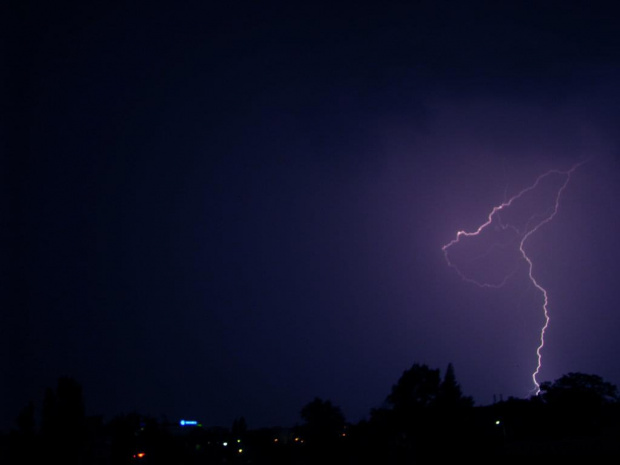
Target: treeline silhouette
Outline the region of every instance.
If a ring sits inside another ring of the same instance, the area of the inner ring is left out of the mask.
[[[368,418],[356,424],[347,423],[338,405],[316,397],[300,410],[302,424],[287,428],[248,429],[244,418],[236,419],[231,428],[218,428],[195,424],[170,423],[136,413],[118,416],[106,423],[99,417],[86,417],[81,386],[76,380],[65,376],[59,379],[56,389],[47,389],[37,423],[33,402],[24,407],[10,432],[2,435],[0,445],[0,462],[9,464],[60,463],[71,465],[148,464],[308,464],[326,461],[349,464],[360,463],[407,463],[445,458],[493,458],[550,456],[611,457],[620,455],[620,406],[617,387],[594,374],[568,373],[555,381],[542,383],[539,394],[528,399],[511,398],[486,406],[474,406],[473,398],[463,395],[451,363],[442,378],[439,370],[417,363],[403,372],[380,408],[372,409]]]

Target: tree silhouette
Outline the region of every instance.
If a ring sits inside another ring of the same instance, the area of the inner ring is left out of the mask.
[[[559,437],[577,434],[594,434],[609,424],[610,404],[616,404],[618,399],[616,386],[603,380],[600,376],[573,372],[565,375],[553,382],[546,382],[541,384],[541,391],[539,396],[542,400],[543,406],[548,409],[551,427]]]
[[[396,384],[392,387],[392,391],[387,398],[387,402],[391,405],[395,411],[409,411],[425,407],[429,407],[434,405],[438,395],[440,383],[440,373],[438,369],[431,369],[426,365],[416,363],[409,369],[404,372]]]
[[[36,435],[34,414],[35,410],[33,401],[22,409],[15,422],[18,429],[11,431],[9,453],[9,457],[10,463],[16,465],[36,463],[40,460]],[[0,454],[0,459],[2,459],[2,454]]]
[[[446,409],[468,408],[473,406],[473,398],[468,396],[464,396],[460,386],[456,379],[453,364],[449,363],[443,380],[439,386],[436,399],[436,406]]]
[[[34,403],[30,401],[21,411],[18,416],[16,420],[16,424],[18,429],[17,432],[25,436],[35,436],[35,418],[34,414],[35,410]]]
[[[597,407],[618,401],[618,391],[616,386],[611,383],[604,381],[601,376],[595,375],[572,372],[565,375],[553,382],[543,382],[540,387],[543,400],[550,405],[571,405],[575,407],[584,407],[588,408]]]
[[[42,407],[41,418],[41,433],[45,436],[51,436],[56,426],[57,409],[56,402],[56,396],[54,390],[49,387],[46,389]]]
[[[427,365],[415,363],[404,372],[392,389],[385,402],[392,408],[371,411],[370,427],[373,435],[380,438],[384,446],[392,450],[394,455],[389,458],[393,461],[403,461],[416,460],[422,457],[433,457],[444,444],[450,444],[464,451],[469,437],[465,424],[471,416],[472,398],[464,396],[456,379],[453,365],[449,364],[442,381],[439,369],[431,369]]]
[[[66,464],[80,463],[84,454],[85,440],[85,412],[81,385],[71,377],[60,377],[55,392],[49,387],[46,391],[42,412],[42,420],[41,433],[43,446],[50,456]]]
[[[246,434],[248,427],[247,429],[247,424],[245,419],[242,415],[241,417],[235,419],[233,422],[231,430],[232,434],[236,437],[240,437]]]
[[[328,400],[323,400],[317,397],[301,409],[301,416],[305,422],[303,431],[308,440],[309,444],[315,444],[324,445],[332,442],[341,436],[344,430],[345,423],[345,419],[339,407],[335,406]]]

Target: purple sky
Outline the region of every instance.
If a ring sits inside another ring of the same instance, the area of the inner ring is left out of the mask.
[[[401,4],[324,6],[235,2],[214,8],[197,1],[178,5],[151,2],[124,8],[80,1],[65,9],[15,2],[13,16],[7,16],[9,70],[4,70],[2,132],[7,155],[1,170],[3,221],[2,413],[9,420],[30,399],[39,402],[60,375],[72,375],[83,385],[88,412],[113,415],[134,410],[158,416],[199,418],[205,424],[229,425],[243,414],[250,427],[295,424],[302,406],[318,395],[342,407],[348,420],[357,421],[381,404],[403,371],[416,362],[443,369],[452,361],[464,392],[484,406],[496,396],[528,396],[542,317],[540,294],[520,272],[501,289],[481,289],[463,281],[445,263],[442,248],[460,230],[472,231],[485,221],[491,209],[550,169],[564,170],[587,158],[563,193],[557,216],[525,242],[536,279],[548,290],[551,317],[540,380],[553,380],[570,371],[593,373],[620,385],[617,333],[620,328],[619,257],[615,244],[620,223],[618,133],[620,118],[620,40],[613,12],[584,1],[537,7],[538,2],[474,2],[468,7],[433,1]]]

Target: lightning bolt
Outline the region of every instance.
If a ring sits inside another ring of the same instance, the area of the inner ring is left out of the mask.
[[[464,281],[474,284],[482,288],[502,288],[517,271],[519,265],[517,261],[513,270],[505,275],[501,281],[497,283],[482,281],[469,276],[450,260],[449,249],[460,242],[464,238],[477,237],[497,219],[496,223],[501,230],[510,230],[519,237],[518,248],[519,255],[527,264],[528,277],[533,286],[542,294],[543,300],[542,310],[544,317],[544,323],[540,331],[539,345],[536,350],[537,366],[531,376],[534,386],[533,392],[538,395],[540,391],[540,385],[537,378],[542,368],[542,351],[545,345],[545,335],[550,323],[548,291],[535,279],[533,271],[534,266],[531,258],[526,254],[525,247],[527,240],[543,226],[553,220],[558,211],[562,194],[568,185],[575,170],[588,160],[576,164],[567,170],[550,170],[539,176],[533,183],[502,203],[492,208],[485,221],[476,230],[469,232],[462,230],[457,232],[456,236],[453,240],[446,244],[442,248],[446,262]],[[514,225],[506,224],[502,221],[501,213],[511,207],[514,203],[525,195],[536,190],[547,177],[558,176],[563,180],[555,192],[553,205],[542,214],[536,214],[530,217],[522,231]]]

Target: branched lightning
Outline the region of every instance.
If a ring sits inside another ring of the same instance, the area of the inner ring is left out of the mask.
[[[524,249],[528,239],[544,225],[550,222],[556,215],[558,211],[561,197],[569,182],[574,171],[585,162],[579,162],[566,171],[556,170],[550,170],[538,177],[533,184],[525,188],[507,200],[492,209],[487,217],[487,221],[482,224],[474,231],[468,232],[463,230],[458,231],[454,239],[442,247],[447,264],[465,281],[483,288],[502,288],[518,269],[518,262],[510,273],[506,274],[499,283],[492,283],[478,280],[469,276],[450,260],[448,251],[463,238],[478,236],[496,220],[499,228],[503,230],[509,229],[519,236],[518,249],[520,255],[526,263],[529,279],[534,286],[543,295],[543,303],[542,307],[544,318],[544,323],[540,332],[539,344],[536,351],[537,359],[537,365],[532,375],[532,380],[535,386],[534,391],[536,395],[540,392],[540,385],[537,379],[542,367],[542,351],[545,345],[545,335],[550,323],[550,318],[548,306],[548,292],[535,278],[533,272],[533,262]],[[563,181],[555,193],[553,206],[543,214],[537,214],[530,217],[522,231],[515,226],[503,223],[500,214],[527,193],[536,190],[544,179],[552,175],[561,176]]]

